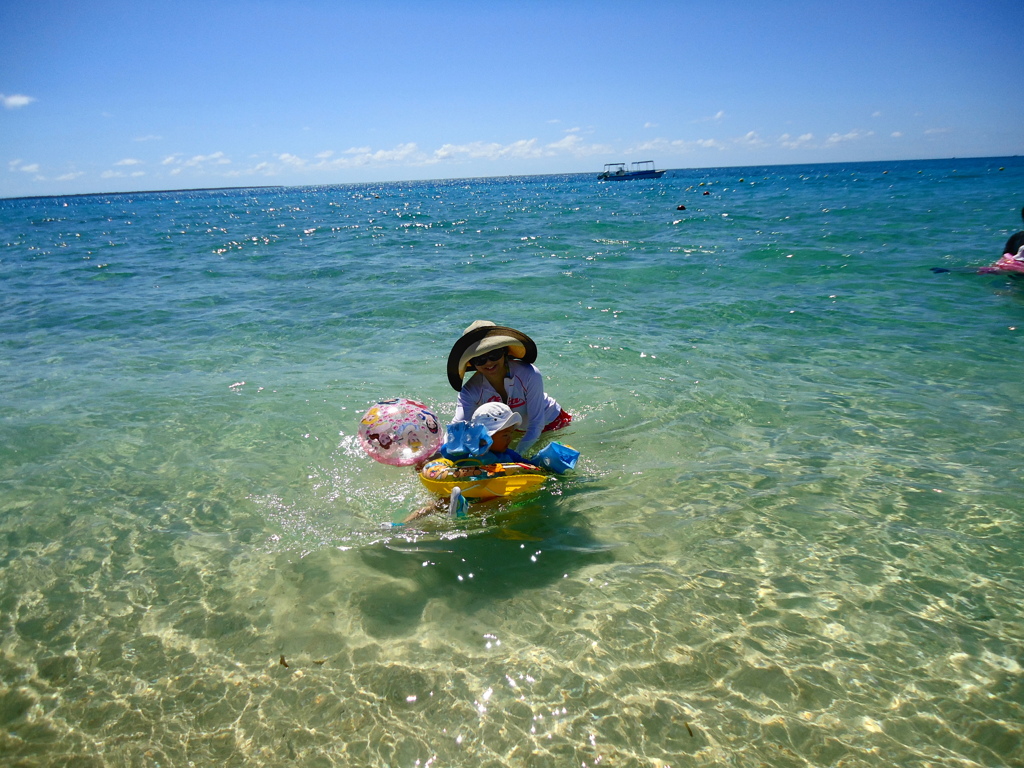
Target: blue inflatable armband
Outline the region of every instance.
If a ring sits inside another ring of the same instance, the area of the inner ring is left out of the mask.
[[[448,425],[446,429],[446,439],[440,450],[441,455],[445,458],[454,459],[477,456],[486,452],[493,442],[483,425],[472,426],[469,422],[459,421]]]
[[[551,442],[530,459],[531,462],[560,474],[574,468],[580,455],[580,452],[568,446],[555,442]]]

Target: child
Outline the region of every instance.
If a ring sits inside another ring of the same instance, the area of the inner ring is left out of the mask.
[[[515,429],[522,421],[521,415],[512,411],[508,405],[496,402],[482,404],[474,413],[470,424],[474,427],[482,427],[491,440],[491,444],[484,452],[473,455],[473,466],[454,470],[453,475],[467,477],[477,474],[476,467],[484,465],[519,462],[533,465],[508,447]],[[469,503],[462,495],[460,487],[455,487],[447,501],[447,507],[450,514],[455,517],[464,516]],[[445,508],[446,499],[438,499],[434,504],[428,505],[410,514],[402,523],[409,522]],[[486,443],[482,440],[480,447],[484,447]]]
[[[476,457],[482,465],[512,462],[529,463],[509,447],[515,428],[523,422],[521,415],[512,411],[508,405],[497,402],[490,402],[482,405],[474,412],[471,422],[471,426],[482,426],[491,438],[491,444],[487,452]]]

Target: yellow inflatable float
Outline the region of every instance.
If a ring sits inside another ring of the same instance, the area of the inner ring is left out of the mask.
[[[505,463],[482,465],[471,459],[463,459],[456,462],[442,457],[426,462],[419,474],[420,480],[429,491],[443,497],[449,496],[456,486],[460,487],[463,497],[482,499],[507,496],[539,488],[549,476],[541,472],[538,467],[521,463]]]

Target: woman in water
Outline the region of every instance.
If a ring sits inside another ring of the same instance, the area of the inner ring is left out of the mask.
[[[478,319],[470,325],[452,347],[448,358],[447,373],[450,384],[459,394],[454,421],[467,421],[485,402],[503,402],[521,416],[523,435],[517,447],[518,453],[524,453],[535,443],[542,432],[563,428],[571,422],[572,416],[544,391],[543,380],[539,370],[533,364],[537,356],[537,345],[523,332]],[[475,372],[464,384],[465,373],[470,370]]]
[[[1011,236],[1006,243],[1003,249],[1003,255],[1010,255],[1012,258],[1018,256],[1024,247],[1024,231],[1019,231]],[[1024,220],[1024,208],[1022,208],[1021,215]]]

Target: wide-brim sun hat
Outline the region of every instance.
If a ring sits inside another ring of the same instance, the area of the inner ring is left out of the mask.
[[[471,359],[496,349],[507,347],[509,357],[531,364],[537,359],[537,347],[533,340],[525,334],[513,328],[495,325],[492,321],[475,320],[463,333],[453,346],[450,352],[447,365],[447,373],[450,384],[457,391],[461,391],[464,377]]]

